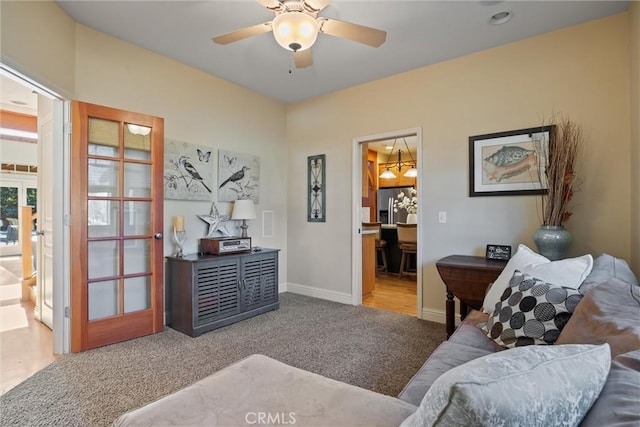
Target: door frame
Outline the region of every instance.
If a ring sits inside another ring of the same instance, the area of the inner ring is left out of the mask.
[[[53,137],[54,151],[54,158],[50,161],[59,167],[53,168],[53,181],[54,192],[61,196],[53,198],[53,249],[54,253],[53,278],[53,314],[52,349],[54,354],[70,353],[70,325],[69,318],[65,315],[70,303],[70,275],[69,212],[70,200],[69,191],[70,127],[70,106],[68,94],[55,90],[33,78],[29,77],[29,73],[17,64],[3,56],[0,65],[0,73],[26,86],[53,101],[53,115],[54,133]]]
[[[362,240],[361,229],[362,217],[361,213],[362,195],[362,143],[412,136],[416,137],[417,152],[416,159],[418,173],[417,182],[420,193],[422,186],[422,169],[421,165],[423,140],[421,127],[415,127],[353,138],[352,148],[352,240],[352,276],[351,297],[353,305],[362,305]],[[418,214],[417,225],[418,229],[417,244],[417,291],[416,318],[423,319],[423,287],[421,262],[423,250],[423,237],[422,214],[424,210],[424,197],[418,197]]]

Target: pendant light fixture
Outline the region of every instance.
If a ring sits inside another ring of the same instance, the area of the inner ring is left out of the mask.
[[[409,166],[409,169],[403,174],[405,177],[412,178],[417,177],[418,171],[416,167],[416,163],[412,156],[405,138],[403,140],[406,150],[410,158],[410,162],[406,162],[402,160],[402,150],[398,148],[398,159],[395,165],[391,166],[390,160],[396,145],[397,141],[396,138],[387,159],[387,166],[383,172],[380,176],[380,178],[385,179],[392,179],[396,178],[396,176],[391,169],[391,167],[397,168],[399,174],[404,166]]]

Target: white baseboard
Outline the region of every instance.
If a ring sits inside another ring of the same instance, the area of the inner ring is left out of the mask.
[[[444,310],[440,310],[427,308],[423,308],[422,313],[422,319],[425,320],[443,324],[447,323],[446,322],[446,313]],[[455,322],[456,326],[460,324],[460,317],[459,313],[455,313]]]
[[[288,288],[287,283],[279,283],[278,286],[278,293],[280,293],[287,292]]]
[[[303,285],[292,283],[287,283],[285,287],[287,291],[298,294],[322,299],[350,305],[352,304],[351,294],[334,291]]]

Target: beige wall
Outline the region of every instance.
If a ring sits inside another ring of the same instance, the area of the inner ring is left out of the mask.
[[[77,25],[76,38],[76,74],[75,95],[78,100],[149,114],[165,118],[165,137],[213,148],[216,163],[218,150],[223,149],[260,156],[260,202],[256,206],[258,219],[248,221],[254,245],[282,249],[280,260],[280,282],[286,282],[286,266],[287,262],[286,239],[287,228],[286,191],[283,184],[288,177],[282,160],[286,158],[285,109],[283,105],[268,98],[146,50],[81,25]],[[197,252],[197,239],[206,235],[207,225],[195,215],[209,213],[211,202],[165,200],[165,235],[170,236],[171,217],[175,215],[185,215],[188,237],[185,252]],[[275,211],[275,237],[263,238],[261,216],[263,210]],[[165,238],[165,255],[176,250],[171,239]],[[231,211],[231,203],[216,203],[222,213]]]
[[[75,33],[75,22],[60,8],[52,1],[0,1],[0,50],[3,62],[51,89],[67,97],[73,96],[74,79]]]
[[[158,116],[165,118],[165,137],[212,147],[217,157],[217,149],[223,149],[259,155],[261,163],[261,181],[260,202],[256,207],[258,219],[249,221],[249,231],[255,245],[282,249],[280,260],[280,281],[285,283],[287,270],[286,235],[287,231],[286,192],[287,169],[282,165],[286,156],[285,109],[282,104],[238,86],[75,23],[52,1],[24,2],[3,2],[0,9],[2,28],[1,36],[2,60],[30,77],[69,98]],[[205,235],[206,224],[195,216],[210,212],[210,202],[186,202],[166,200],[165,205],[165,235],[169,236],[169,226],[173,215],[185,215],[189,234],[186,250],[193,253],[197,250],[197,239]],[[263,238],[261,216],[263,210],[273,210],[275,237]],[[175,250],[168,237],[165,241],[165,255]],[[230,210],[230,203],[217,203],[221,210]]]
[[[632,205],[631,218],[632,225],[631,232],[632,239],[631,256],[631,264],[637,276],[640,276],[640,2],[631,2],[629,11],[630,21],[630,39],[631,77],[630,81],[631,89],[631,138],[632,150],[630,158],[631,162],[632,179],[631,184],[631,201]]]
[[[274,210],[276,238],[261,239],[261,220],[251,221],[249,230],[255,244],[286,249],[281,255],[281,280],[344,294],[351,293],[351,158],[353,137],[420,126],[424,133],[421,192],[425,208],[419,213],[422,217],[424,305],[428,310],[443,310],[444,290],[433,262],[450,253],[482,254],[486,243],[532,244],[531,235],[538,225],[535,197],[467,198],[467,139],[469,135],[535,126],[554,111],[564,112],[581,124],[588,138],[581,167],[585,181],[574,202],[574,216],[566,226],[575,234],[572,254],[608,252],[631,260],[638,272],[640,200],[640,155],[638,145],[638,97],[628,93],[638,94],[638,49],[629,54],[629,27],[633,46],[638,46],[638,4],[633,3],[629,12],[417,70],[300,103],[288,107],[237,86],[74,23],[56,4],[49,2],[0,2],[2,60],[52,88],[77,99],[165,117],[166,137],[214,147],[258,154],[261,159],[261,200],[257,210]],[[322,153],[327,154],[327,223],[306,223],[306,156]],[[187,249],[194,251],[197,237],[204,234],[205,226],[194,214],[208,212],[209,203],[166,201],[165,208],[166,232],[172,215],[187,213],[189,230],[193,230]],[[437,224],[437,211],[448,211],[448,224]],[[164,252],[171,253],[172,247],[167,240]]]
[[[449,254],[483,254],[487,243],[516,245],[521,242],[533,246],[531,235],[539,225],[536,197],[468,197],[468,136],[535,126],[554,111],[567,114],[585,130],[586,142],[579,169],[585,182],[573,201],[574,217],[565,225],[575,235],[570,255],[605,252],[628,259],[630,255],[630,166],[627,160],[630,154],[628,17],[625,13],[452,60],[289,106],[287,110],[290,177],[304,177],[306,155],[325,153],[327,161],[327,223],[318,224],[306,223],[306,206],[297,195],[305,194],[305,180],[296,178],[289,181],[289,282],[350,294],[351,282],[351,172],[352,138],[395,130],[421,126],[423,133],[421,197],[423,202],[421,235],[424,243],[422,260],[424,307],[435,315],[444,309],[445,290],[433,263]],[[448,224],[437,223],[437,211],[448,211]]]

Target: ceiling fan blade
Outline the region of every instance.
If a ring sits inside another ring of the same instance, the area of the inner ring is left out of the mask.
[[[338,37],[344,38],[374,47],[378,47],[384,43],[386,39],[386,32],[381,30],[352,23],[326,18],[319,18],[320,30],[323,33]]]
[[[265,7],[271,10],[279,10],[282,8],[282,4],[280,1],[276,0],[256,0],[257,2],[261,4]]]
[[[215,37],[211,40],[218,44],[224,45],[247,38],[253,36],[261,34],[267,32],[272,31],[272,26],[270,21],[265,23],[259,24],[252,26],[248,27]]]
[[[311,48],[302,51],[298,51],[293,53],[296,68],[300,69],[310,67],[313,63],[313,59],[312,52]]]
[[[331,4],[332,0],[304,0],[304,3],[315,12],[319,12],[325,8],[330,4]]]

